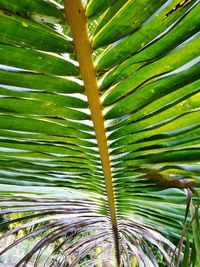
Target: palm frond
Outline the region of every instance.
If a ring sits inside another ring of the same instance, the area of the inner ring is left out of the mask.
[[[200,22],[199,18],[200,8],[198,1],[192,0],[151,1],[147,0],[89,1],[74,0],[54,1],[0,0],[0,145],[0,174],[1,192],[0,213],[6,221],[1,222],[2,227],[17,224],[16,228],[9,230],[1,236],[2,240],[23,230],[25,234],[3,249],[1,254],[26,240],[40,235],[40,239],[32,248],[15,266],[23,266],[34,259],[34,266],[39,265],[48,246],[53,250],[43,262],[43,266],[94,266],[108,262],[114,266],[161,266],[183,266],[199,264],[199,220],[198,211],[200,171],[199,126],[200,95],[199,78],[200,67],[199,62],[200,40],[199,36]],[[192,194],[189,206],[187,190]],[[13,213],[20,213],[19,217],[12,219]]]

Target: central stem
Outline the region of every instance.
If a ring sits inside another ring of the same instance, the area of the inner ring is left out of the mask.
[[[92,49],[87,30],[87,21],[85,15],[85,11],[81,0],[65,0],[65,9],[64,9],[67,21],[71,29],[74,44],[76,53],[80,66],[80,70],[82,78],[84,82],[85,92],[87,96],[93,122],[99,150],[104,176],[108,200],[109,211],[112,225],[113,232],[115,243],[117,262],[119,266],[120,261],[119,244],[119,237],[117,225],[116,209],[115,205],[115,201],[111,169],[108,146],[105,127],[104,123],[104,119],[102,111],[102,106],[100,101],[99,90],[97,83],[96,77],[96,73],[93,61],[92,54]]]

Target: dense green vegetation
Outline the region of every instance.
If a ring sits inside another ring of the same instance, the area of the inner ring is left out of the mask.
[[[200,228],[199,224],[200,184],[200,66],[199,62],[200,40],[200,6],[197,0],[103,0],[82,1],[78,0],[0,0],[0,165],[0,233],[1,255],[29,241],[32,245],[19,260],[13,261],[14,266],[25,266],[29,263],[35,266],[75,266],[168,267],[200,267]]]

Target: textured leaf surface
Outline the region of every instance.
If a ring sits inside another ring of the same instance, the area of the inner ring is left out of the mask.
[[[72,51],[72,46],[70,42],[66,40],[64,36],[52,30],[51,28],[27,19],[15,16],[6,14],[1,11],[0,14],[0,41],[5,44],[16,45],[23,47],[27,47],[45,51],[56,52],[60,52],[62,53]],[[57,44],[55,47],[55,42]]]
[[[64,17],[62,11],[55,5],[50,2],[44,1],[35,0],[31,1],[27,0],[20,0],[16,2],[15,0],[5,1],[7,0],[1,0],[0,3],[0,7],[14,14],[19,15],[23,17],[29,17],[37,21],[52,23],[64,23]]]
[[[60,76],[75,75],[75,77],[79,73],[75,65],[63,58],[55,55],[51,55],[34,50],[27,49],[1,44],[0,45],[0,60],[1,64],[18,68],[26,69],[29,70],[45,74],[59,75]]]

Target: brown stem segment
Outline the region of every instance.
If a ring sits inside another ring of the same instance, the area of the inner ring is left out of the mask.
[[[84,82],[85,92],[87,96],[96,135],[104,176],[108,200],[109,211],[112,225],[113,232],[115,243],[117,263],[119,267],[120,262],[119,235],[117,225],[117,221],[116,212],[114,192],[111,171],[108,146],[105,128],[104,123],[104,118],[102,112],[102,108],[100,100],[99,91],[96,78],[96,73],[93,61],[92,54],[92,49],[87,30],[87,21],[85,15],[85,11],[81,0],[65,0],[65,6],[64,11],[69,25],[71,29],[74,44],[76,53],[80,66],[80,70],[82,78]]]

